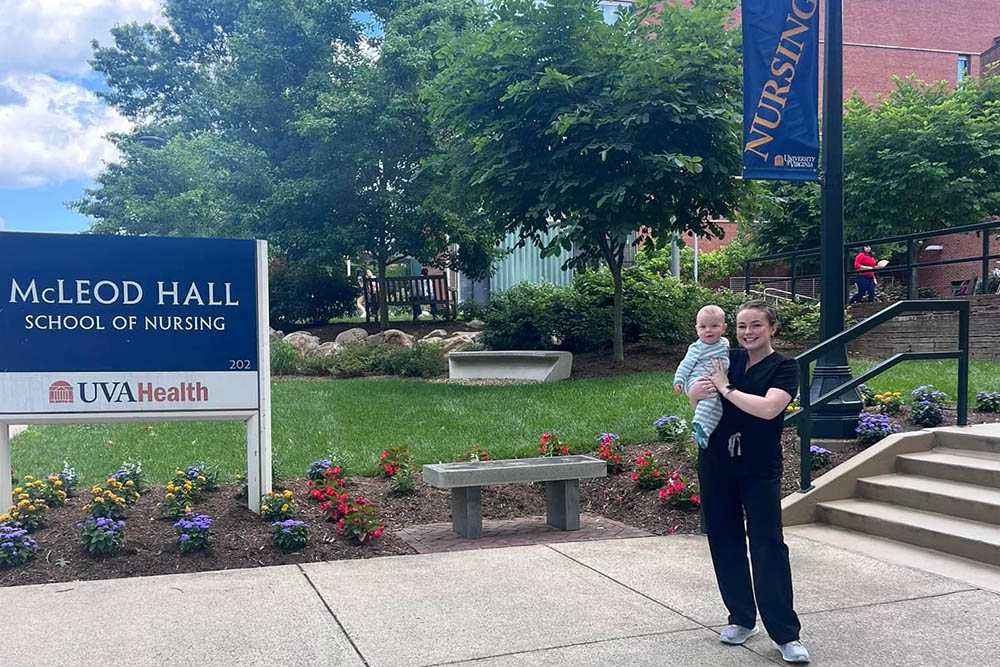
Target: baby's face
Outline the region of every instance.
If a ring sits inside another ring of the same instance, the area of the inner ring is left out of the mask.
[[[698,315],[696,326],[696,331],[698,336],[701,341],[707,344],[713,344],[719,341],[727,329],[724,317],[714,313],[704,313]]]

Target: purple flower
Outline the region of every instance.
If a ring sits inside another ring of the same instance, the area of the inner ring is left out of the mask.
[[[184,533],[180,535],[180,540],[185,542],[190,540],[191,539],[190,535]]]

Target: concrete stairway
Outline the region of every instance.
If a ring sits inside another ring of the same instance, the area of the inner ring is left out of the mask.
[[[816,519],[850,530],[908,543],[1000,567],[1000,435],[959,429],[943,429],[934,432],[934,446],[929,451],[896,454],[893,473],[857,478],[856,497],[822,502],[816,504]]]

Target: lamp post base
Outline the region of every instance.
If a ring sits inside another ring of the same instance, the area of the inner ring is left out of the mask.
[[[864,406],[856,390],[850,390],[813,412],[813,437],[825,439],[856,439],[859,416]],[[852,376],[850,367],[846,365],[822,366],[816,364],[810,389],[810,400],[814,401],[843,383],[850,380]]]

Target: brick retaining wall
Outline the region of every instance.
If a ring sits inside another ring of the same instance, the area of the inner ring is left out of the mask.
[[[915,313],[896,317],[849,344],[849,352],[868,357],[884,358],[896,353],[910,351],[919,352],[942,351],[955,349],[958,330],[958,317],[956,313]],[[970,298],[970,355],[972,359],[989,360],[1000,360],[1000,297],[988,295]],[[885,303],[858,304],[851,307],[851,313],[856,319],[861,320],[878,312],[891,304]]]

